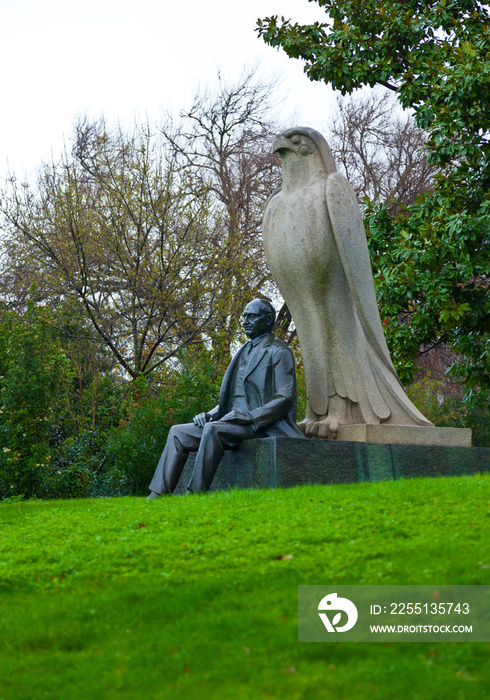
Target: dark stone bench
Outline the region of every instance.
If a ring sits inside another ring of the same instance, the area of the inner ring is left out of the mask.
[[[351,442],[315,439],[307,440],[288,438],[266,438],[245,441],[237,448],[227,451],[221,462],[210,490],[223,490],[231,488],[265,488],[288,487],[309,484],[331,484],[427,477],[452,476],[490,471],[490,448],[479,448]],[[190,455],[175,493],[183,493],[189,480],[195,456]]]

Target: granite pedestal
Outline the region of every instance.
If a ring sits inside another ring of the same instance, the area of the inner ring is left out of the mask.
[[[358,424],[354,425],[343,425],[339,427],[338,440],[371,443],[380,443],[414,445],[458,447],[471,447],[471,429],[430,426],[375,424]]]
[[[290,438],[265,438],[244,441],[239,447],[225,452],[210,490],[223,490],[231,488],[265,488],[288,487],[309,484],[327,484],[390,480],[409,478],[452,476],[490,471],[490,448],[376,443],[368,443],[351,441],[314,439],[302,440]],[[183,493],[191,475],[194,457],[191,453],[175,493]]]

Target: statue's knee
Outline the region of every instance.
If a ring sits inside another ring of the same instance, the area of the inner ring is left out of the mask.
[[[214,441],[223,429],[223,425],[218,422],[210,422],[205,425],[203,429],[202,438],[203,440],[210,439]]]
[[[168,435],[168,439],[173,439],[175,438],[180,439],[185,436],[186,432],[186,430],[184,426],[179,424],[176,424],[171,427]]]
[[[216,426],[217,425],[211,422],[209,422],[204,425],[203,430],[203,436],[213,434],[215,430]]]

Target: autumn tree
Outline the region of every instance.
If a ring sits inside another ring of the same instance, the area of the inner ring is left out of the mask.
[[[179,121],[164,126],[162,132],[180,167],[198,191],[206,190],[209,195],[216,224],[211,242],[215,253],[223,262],[225,283],[215,300],[216,319],[212,335],[214,347],[227,356],[231,341],[236,336],[243,307],[256,296],[272,297],[275,289],[264,257],[261,238],[261,222],[266,201],[282,180],[279,157],[271,153],[271,145],[280,128],[270,115],[272,86],[257,79],[255,72],[251,71],[234,84],[227,84],[219,78],[219,89],[215,92],[208,90],[198,93],[189,109],[182,111]]]
[[[402,208],[414,203],[417,196],[430,191],[432,187],[432,179],[437,171],[437,167],[429,165],[425,146],[428,136],[426,131],[417,127],[411,115],[401,110],[396,100],[388,90],[381,88],[368,93],[350,97],[338,98],[336,112],[329,129],[328,139],[337,168],[345,174],[361,203],[366,198],[373,202],[385,202],[392,213],[397,213]]]
[[[360,87],[381,85],[395,93],[402,107],[412,109],[417,126],[427,131],[428,164],[438,169],[432,190],[416,198],[416,202],[394,216],[387,205],[373,205],[364,212],[375,273],[375,282],[396,367],[405,383],[412,379],[415,359],[421,345],[427,348],[445,344],[465,361],[453,363],[451,372],[465,381],[468,399],[486,398],[483,390],[490,388],[490,302],[488,291],[490,208],[490,139],[488,117],[490,98],[490,59],[489,10],[485,4],[468,0],[430,0],[425,2],[393,0],[354,0],[334,2],[316,0],[325,12],[325,21],[306,26],[275,16],[260,20],[258,30],[268,45],[282,47],[290,57],[305,60],[305,72],[311,80],[329,83],[345,95]]]
[[[38,297],[51,304],[72,304],[76,311],[83,309],[89,340],[100,343],[111,352],[113,363],[123,377],[147,376],[174,355],[178,349],[196,342],[204,342],[226,271],[213,240],[217,232],[207,191],[178,171],[176,160],[168,156],[160,141],[148,128],[135,130],[132,134],[108,130],[102,122],[82,121],[76,126],[72,152],[64,154],[59,163],[44,164],[36,186],[25,185],[11,178],[2,197],[7,256],[3,294],[8,301],[19,286],[36,279]]]

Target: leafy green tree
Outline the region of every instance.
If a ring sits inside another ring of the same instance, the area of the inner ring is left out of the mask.
[[[24,314],[3,310],[1,315],[2,331],[0,338],[0,497],[42,495],[44,480],[50,472],[53,447],[53,439],[66,406],[66,390],[72,379],[71,365],[64,353],[54,330],[49,309],[40,306],[29,300]]]
[[[419,196],[414,204],[392,217],[387,204],[372,204],[366,208],[365,218],[375,273],[375,281],[389,342],[399,375],[406,384],[413,378],[414,360],[421,345],[426,349],[445,342],[464,359],[452,365],[451,372],[466,382],[467,398],[484,400],[490,384],[490,308],[488,272],[490,263],[490,147],[488,121],[490,102],[490,13],[485,4],[464,0],[403,1],[397,0],[358,0],[331,2],[316,0],[326,13],[326,21],[304,26],[276,16],[257,21],[259,33],[269,45],[283,48],[289,56],[305,60],[305,72],[311,80],[324,81],[345,94],[362,87],[380,85],[395,92],[402,106],[412,110],[417,125],[428,132],[428,162],[439,169],[431,191]]]

